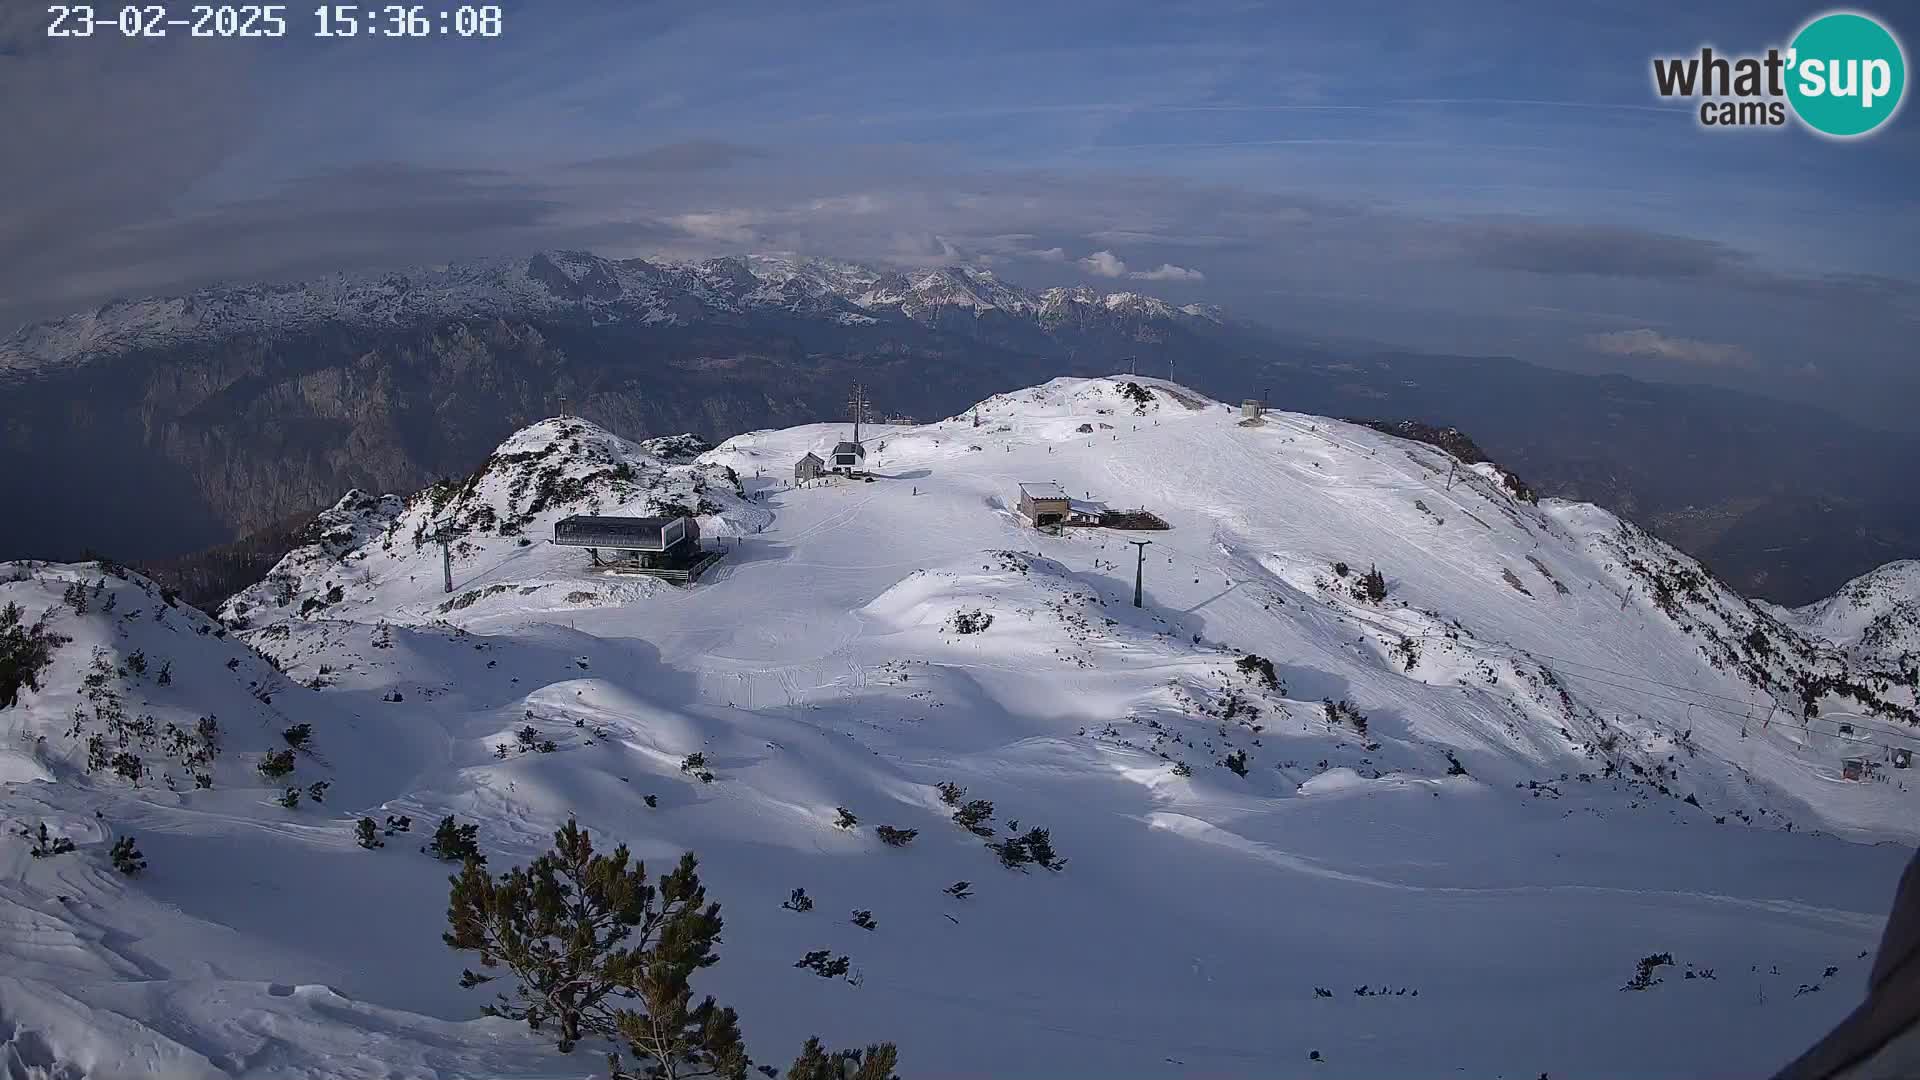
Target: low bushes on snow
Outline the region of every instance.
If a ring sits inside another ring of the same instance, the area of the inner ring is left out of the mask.
[[[1251,678],[1255,678],[1270,691],[1279,691],[1279,682],[1272,661],[1254,654],[1245,654],[1234,664],[1240,672]]]
[[[958,634],[974,634],[983,632],[991,626],[994,618],[991,613],[977,610],[955,612],[948,621],[948,628]]]
[[[1323,699],[1323,705],[1329,725],[1346,722],[1356,733],[1364,738],[1368,730],[1368,717],[1345,698],[1337,702],[1330,699]]]
[[[431,841],[421,850],[442,861],[471,861],[483,865],[487,859],[479,850],[477,842],[478,823],[460,824],[450,815],[442,819]]]
[[[850,958],[844,955],[835,958],[830,950],[814,950],[808,952],[801,960],[796,962],[793,967],[809,969],[822,978],[831,978],[844,977],[850,969]]]
[[[1353,588],[1355,597],[1370,603],[1380,603],[1388,596],[1388,587],[1383,574],[1374,566],[1356,582]]]
[[[1664,980],[1654,974],[1660,966],[1670,966],[1674,963],[1671,953],[1651,954],[1637,962],[1635,975],[1620,989],[1628,991],[1644,991]]]
[[[129,836],[117,840],[112,846],[109,853],[111,862],[116,870],[127,876],[134,876],[145,870],[147,865],[145,858],[138,848],[133,838]]]
[[[258,766],[258,770],[269,779],[278,779],[293,773],[295,766],[293,749],[267,753]]]
[[[36,831],[29,830],[23,826],[17,830],[18,835],[30,839],[32,844],[29,850],[30,855],[36,858],[44,858],[73,852],[76,846],[71,839],[64,837],[51,837],[45,822],[40,822]]]
[[[1058,871],[1064,867],[1066,860],[1060,857],[1051,844],[1050,829],[1036,827],[1019,836],[1011,837],[999,843],[987,845],[999,858],[1003,866],[1012,869],[1022,869],[1029,864],[1036,864],[1053,871]]]
[[[975,799],[966,803],[955,812],[952,819],[957,824],[978,836],[987,837],[993,835],[993,828],[986,823],[993,817],[994,807],[992,801]]]

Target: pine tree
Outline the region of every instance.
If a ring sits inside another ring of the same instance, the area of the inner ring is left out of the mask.
[[[450,879],[448,946],[479,951],[483,968],[506,967],[516,982],[486,1013],[526,1021],[535,1031],[552,1022],[560,1051],[567,1052],[588,1035],[622,1039],[641,1060],[669,1066],[672,1075],[742,1074],[747,1064],[732,1010],[718,1008],[710,998],[690,1008],[692,972],[718,961],[713,949],[722,927],[718,904],[707,904],[691,853],[655,884],[622,844],[610,855],[594,853],[589,833],[572,820],[556,831],[554,848],[528,865],[493,878],[474,860]],[[469,987],[493,980],[468,970],[460,981]],[[625,1001],[639,1001],[644,1013],[619,1007]]]
[[[50,664],[54,650],[72,640],[50,630],[48,626],[50,611],[31,624],[25,623],[22,608],[10,601],[0,611],[0,709],[9,708],[16,704],[22,689],[36,691],[40,689],[39,674]]]
[[[133,838],[129,836],[117,840],[110,850],[110,859],[116,870],[130,877],[143,872],[147,865],[143,855],[138,849]]]
[[[1032,860],[1023,839],[1018,837],[1011,837],[1003,841],[986,845],[999,857],[1003,866],[1010,869],[1023,869],[1026,863]]]
[[[1027,831],[1021,838],[1029,859],[1047,869],[1057,871],[1064,867],[1066,860],[1060,857],[1051,845],[1050,830],[1038,826]]]
[[[809,952],[799,961],[795,962],[794,967],[811,970],[817,975],[823,978],[837,978],[845,976],[850,968],[850,958],[844,955],[835,958],[830,950],[814,950]]]
[[[472,861],[484,866],[486,858],[478,849],[477,841],[478,823],[461,825],[450,815],[441,821],[430,844],[421,849],[443,861]]]
[[[893,1072],[897,1064],[897,1051],[893,1044],[869,1045],[864,1051],[848,1050],[829,1053],[822,1046],[817,1037],[810,1037],[786,1073],[786,1080],[900,1080]],[[858,1068],[848,1069],[847,1062],[855,1063]]]
[[[838,817],[835,823],[838,828],[850,830],[858,825],[858,818],[845,807],[836,807]]]
[[[369,817],[362,817],[356,825],[356,839],[359,846],[369,850],[384,846],[384,842],[379,837],[376,823]]]
[[[298,807],[302,793],[299,787],[288,787],[276,801],[285,808],[294,809]]]
[[[953,819],[957,824],[978,836],[987,837],[993,834],[992,827],[985,823],[993,816],[994,808],[992,801],[976,799],[968,802],[955,812]]]
[[[567,1053],[585,1038],[613,1039],[637,1060],[629,1072],[619,1052],[608,1054],[609,1080],[689,1080],[704,1077],[744,1080],[751,1066],[734,1010],[718,1006],[710,995],[694,1005],[691,976],[714,963],[722,925],[718,903],[707,903],[693,853],[683,855],[675,869],[650,883],[643,863],[632,861],[624,844],[609,854],[595,854],[588,833],[571,820],[555,832],[554,848],[528,865],[494,877],[471,859],[450,880],[447,945],[479,952],[483,968],[507,968],[515,987],[484,1009],[487,1014],[522,1020],[537,1032],[551,1023],[559,1050]],[[898,1052],[889,1043],[859,1053],[841,1052],[833,1058],[860,1063],[857,1080],[892,1080]],[[848,961],[821,950],[795,965],[835,976],[846,973]],[[795,1064],[816,1065],[825,1055],[814,1039]],[[466,970],[460,984],[471,988],[499,977]]]
[[[901,829],[887,825],[882,825],[876,828],[877,834],[882,841],[890,846],[900,847],[909,844],[917,835],[918,829]]]

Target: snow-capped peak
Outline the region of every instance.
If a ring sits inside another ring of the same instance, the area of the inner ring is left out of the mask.
[[[1064,302],[1084,304],[1119,315],[1157,320],[1217,319],[1217,313],[1173,306],[1135,293],[1104,294],[1085,287],[1034,294],[975,266],[956,266],[899,273],[841,261],[773,254],[683,262],[607,259],[576,251],[547,251],[526,259],[479,259],[399,272],[334,274],[295,284],[208,288],[183,297],[118,301],[60,320],[26,327],[0,343],[0,373],[39,370],[103,356],[240,334],[285,335],[330,322],[356,327],[385,327],[438,318],[505,318],[584,314],[598,321],[621,321],[647,325],[687,325],[764,310],[859,324],[894,316],[928,323],[947,311],[1044,319]]]
[[[433,617],[448,602],[433,591],[442,578],[439,541],[445,539],[455,566],[463,572],[536,553],[558,519],[576,513],[624,516],[695,515],[715,534],[751,528],[759,515],[745,506],[737,477],[728,468],[698,461],[710,445],[690,434],[631,442],[579,417],[548,418],[511,434],[467,479],[447,479],[407,498],[353,492],[321,514],[307,532],[307,542],[284,557],[262,582],[228,601],[221,614],[235,625],[251,626],[263,619],[328,618],[390,607],[392,618]]]
[[[1920,656],[1920,560],[1893,561],[1850,581],[1829,598],[1787,613],[1786,617],[1810,633],[1842,647],[1895,662],[1914,663]]]
[[[470,830],[489,874],[526,866],[570,820],[660,872],[689,850],[727,923],[720,969],[694,981],[737,1012],[756,1060],[785,1060],[808,1034],[837,1046],[896,1041],[904,1075],[1162,1077],[1759,1074],[1798,1052],[1852,1007],[1887,896],[1920,826],[1909,760],[1919,676],[1813,638],[1728,590],[1687,557],[1595,506],[1529,498],[1489,463],[1326,417],[1230,407],[1168,380],[1059,378],[932,424],[871,426],[865,476],[795,477],[801,455],[847,437],[842,423],[744,433],[710,449],[685,438],[636,443],[569,416],[516,431],[468,476],[409,495],[348,494],[271,574],[211,620],[106,567],[0,564],[0,677],[0,822],[0,1020],[0,1061],[29,1076],[552,1076],[579,1072],[613,1044],[593,1034],[568,1058],[550,1028],[477,1014],[513,976],[472,987],[476,954],[446,944],[449,861],[427,850],[437,822]],[[689,587],[629,574],[549,539],[558,517],[693,512],[718,563]],[[1913,570],[1897,566],[1863,587],[1863,612],[1898,609]],[[152,865],[136,876],[115,868],[115,846],[136,839]]]

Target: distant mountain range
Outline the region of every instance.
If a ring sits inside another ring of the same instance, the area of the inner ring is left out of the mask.
[[[628,438],[692,430],[708,437],[845,416],[849,384],[860,380],[881,414],[943,417],[995,392],[1061,375],[1137,369],[1168,374],[1227,399],[1271,393],[1275,404],[1316,413],[1456,425],[1545,493],[1592,500],[1636,518],[1710,563],[1733,584],[1782,603],[1806,603],[1878,564],[1920,551],[1920,501],[1902,491],[1900,463],[1920,456],[1920,444],[1787,404],[1721,390],[1581,376],[1502,359],[1424,356],[1295,337],[1204,305],[1176,306],[1151,296],[1078,287],[1028,291],[972,266],[900,273],[838,261],[757,256],[671,264],[552,251],[525,259],[479,260],[399,273],[335,275],[300,284],[209,289],[185,297],[131,301],[25,329],[0,344],[0,438],[9,466],[0,477],[0,500],[26,510],[0,520],[0,552],[73,558],[88,548],[145,561],[205,548],[332,503],[342,489],[409,490],[467,469],[512,430],[561,411],[583,415]]]

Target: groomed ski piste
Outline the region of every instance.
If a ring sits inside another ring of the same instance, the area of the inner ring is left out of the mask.
[[[867,479],[792,483],[794,461],[850,436],[846,423],[744,434],[710,450],[687,438],[631,443],[567,416],[517,432],[474,476],[411,495],[347,495],[266,580],[207,617],[112,565],[0,564],[0,598],[66,639],[0,724],[0,1074],[10,1077],[586,1077],[604,1068],[603,1045],[563,1055],[523,1024],[477,1016],[493,989],[457,985],[476,958],[443,945],[449,865],[420,851],[442,816],[474,824],[493,871],[530,862],[568,817],[659,868],[691,849],[726,920],[719,961],[694,986],[736,1008],[755,1060],[783,1067],[808,1034],[837,1047],[896,1041],[904,1077],[1685,1077],[1765,1074],[1811,1043],[1858,1000],[1897,875],[1920,832],[1920,795],[1894,751],[1916,746],[1913,637],[1859,630],[1913,611],[1910,573],[1855,591],[1871,612],[1779,612],[1734,596],[1686,557],[1593,506],[1527,498],[1499,469],[1346,423],[1272,410],[1257,419],[1158,379],[1059,379],[932,425],[867,427]],[[547,542],[561,516],[692,512],[723,559],[692,587],[592,571],[585,552]],[[1077,500],[1151,511],[1169,530],[1035,529],[1017,513],[1020,482],[1056,482]],[[993,803],[993,834],[1047,827],[1065,866],[1006,870],[940,796],[943,781]],[[258,767],[299,723],[312,726],[289,775],[269,780]],[[405,816],[412,827],[363,850],[354,823]],[[43,823],[76,850],[37,858],[26,835]],[[836,979],[794,965],[821,948],[851,961]],[[116,873],[108,850],[133,836],[148,867]],[[919,831],[904,848],[880,842],[878,825]],[[441,535],[451,536],[453,593],[443,588]],[[813,910],[782,909],[802,887]]]

